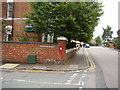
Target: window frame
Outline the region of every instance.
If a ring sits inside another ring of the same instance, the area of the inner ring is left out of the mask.
[[[7,19],[12,19],[13,15],[13,2],[8,2],[7,5]],[[10,4],[12,4],[11,9],[10,8]],[[11,16],[10,18],[10,14],[11,12]]]

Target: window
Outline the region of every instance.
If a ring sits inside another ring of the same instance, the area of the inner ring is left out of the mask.
[[[8,9],[7,14],[7,18],[12,18],[13,10],[13,3],[9,2],[11,3],[8,3]]]
[[[44,34],[43,32],[42,37],[42,42],[51,43],[53,43],[53,40],[54,34]]]

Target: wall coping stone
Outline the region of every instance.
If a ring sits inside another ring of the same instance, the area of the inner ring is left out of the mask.
[[[16,43],[29,44],[59,44],[57,43],[51,43],[39,42],[30,42],[18,41],[0,41],[0,43]]]
[[[62,36],[61,36],[56,39],[58,40],[64,40],[68,41],[68,39],[66,37]]]

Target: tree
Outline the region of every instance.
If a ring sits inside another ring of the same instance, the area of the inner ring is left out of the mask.
[[[104,31],[102,36],[103,40],[108,41],[112,38],[113,31],[111,31],[112,28],[111,27],[107,25],[107,27],[102,29],[104,30]]]
[[[101,40],[100,36],[99,36],[95,38],[96,44],[97,45],[101,45],[102,40]]]
[[[102,4],[97,2],[31,2],[30,4],[32,8],[32,12],[31,12],[27,14],[26,13],[26,17],[28,17],[27,23],[32,25],[32,29],[34,29],[36,33],[54,33],[55,37],[55,38],[59,36],[63,36],[67,37],[70,42],[70,39],[78,40],[86,42],[92,38],[95,26],[97,26],[99,18],[103,13],[101,7],[102,9]]]

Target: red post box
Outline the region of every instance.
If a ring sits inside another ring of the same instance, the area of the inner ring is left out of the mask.
[[[63,53],[63,45],[59,45],[59,53]]]

